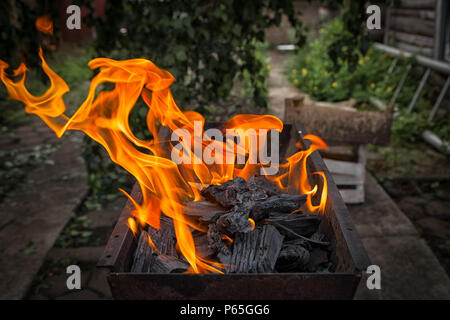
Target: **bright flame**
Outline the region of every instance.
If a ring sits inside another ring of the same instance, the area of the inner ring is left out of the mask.
[[[104,58],[94,59],[88,63],[91,69],[99,69],[97,75],[92,79],[87,98],[72,117],[66,116],[64,102],[62,96],[70,90],[65,81],[49,68],[40,49],[39,53],[43,70],[50,79],[50,88],[40,96],[34,96],[25,88],[26,66],[22,63],[14,72],[12,77],[19,77],[18,81],[14,81],[6,75],[7,64],[0,60],[0,78],[5,85],[11,98],[23,102],[27,113],[37,114],[60,138],[67,130],[81,130],[104,147],[113,161],[128,171],[137,179],[143,195],[142,203],[138,203],[125,192],[121,190],[132,202],[135,208],[131,213],[133,217],[126,222],[135,235],[141,227],[148,225],[159,229],[161,212],[173,219],[178,249],[190,264],[190,272],[219,272],[220,265],[197,256],[193,238],[189,227],[196,227],[184,217],[182,203],[199,199],[199,192],[204,185],[218,184],[238,176],[249,178],[262,165],[249,165],[248,159],[243,168],[230,163],[207,165],[191,149],[192,164],[176,164],[167,157],[167,151],[163,146],[168,141],[160,141],[158,137],[159,126],[167,126],[173,131],[180,128],[187,130],[193,138],[192,144],[200,143],[201,152],[210,144],[222,144],[224,152],[215,156],[226,157],[228,153],[243,152],[248,158],[250,151],[247,143],[244,148],[234,143],[229,144],[217,141],[202,142],[204,119],[199,113],[192,111],[182,112],[175,103],[169,88],[175,78],[167,71],[160,69],[150,61],[145,59],[133,59],[120,61]],[[327,185],[323,172],[313,173],[321,176],[323,181],[322,193],[319,204],[313,204],[312,197],[318,192],[318,186],[311,187],[308,181],[306,166],[306,159],[314,151],[327,146],[320,138],[310,135],[304,137],[312,142],[311,148],[301,151],[287,158],[287,163],[280,165],[286,171],[278,177],[267,177],[277,182],[282,189],[307,194],[307,208],[313,212],[322,212],[326,203]],[[268,115],[239,115],[226,122],[225,128],[245,131],[249,129],[282,130],[284,125],[278,118]],[[129,125],[129,115],[136,102],[141,96],[148,107],[147,116],[147,125],[154,138],[150,141],[144,141],[137,138],[132,132]],[[107,82],[115,84],[113,90],[96,93],[98,87]],[[195,133],[194,120],[200,120],[200,135]],[[149,237],[149,245],[156,248]],[[250,220],[254,229],[254,221]]]
[[[43,33],[51,35],[53,34],[53,23],[48,15],[44,15],[46,16],[42,16],[38,17],[35,23],[36,29]]]

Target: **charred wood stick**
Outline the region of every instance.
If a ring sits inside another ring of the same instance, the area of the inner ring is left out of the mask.
[[[287,227],[284,226],[279,224],[275,224],[275,226],[285,230],[286,231],[292,235],[298,238],[302,239],[311,243],[314,243],[320,245],[327,246],[331,243],[328,242],[313,240],[298,234]]]
[[[315,233],[318,229],[321,222],[321,218],[317,215],[298,213],[292,214],[288,214],[276,212],[273,212],[268,219],[264,220],[277,226],[280,225],[287,227],[291,230],[300,235],[308,237]],[[283,230],[278,230],[283,234],[289,239],[295,238],[291,234],[284,232],[284,228]]]

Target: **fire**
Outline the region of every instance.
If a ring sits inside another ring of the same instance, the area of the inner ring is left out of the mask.
[[[50,19],[48,15],[44,16],[42,16],[37,19],[35,23],[36,29],[43,33],[51,35],[53,34],[53,23]]]
[[[175,164],[167,155],[167,151],[163,146],[166,140],[160,140],[158,134],[160,126],[167,126],[172,132],[178,129],[184,129],[191,134],[193,144],[199,143],[202,152],[213,144],[223,144],[223,153],[213,155],[219,158],[234,157],[241,152],[249,159],[256,150],[248,149],[248,143],[243,146],[235,143],[215,141],[200,141],[204,130],[203,126],[205,122],[203,116],[193,111],[181,111],[175,103],[169,88],[175,78],[167,71],[160,69],[150,61],[145,59],[134,59],[119,61],[106,58],[96,58],[89,62],[89,68],[100,70],[92,80],[87,97],[72,117],[66,116],[63,95],[70,90],[67,84],[47,64],[40,49],[39,54],[43,70],[50,79],[50,86],[46,92],[40,96],[34,96],[26,89],[25,82],[27,68],[23,63],[13,72],[12,77],[7,75],[8,64],[0,60],[0,78],[8,90],[10,98],[23,102],[27,113],[36,114],[60,137],[68,130],[81,130],[104,147],[113,161],[125,169],[135,177],[141,189],[143,197],[142,203],[138,203],[125,192],[121,190],[134,204],[133,217],[126,222],[135,235],[140,228],[149,225],[158,229],[161,212],[173,219],[178,249],[190,264],[190,272],[218,272],[219,265],[197,256],[193,238],[189,227],[197,228],[183,216],[183,203],[199,199],[199,192],[205,185],[222,183],[237,176],[248,179],[262,164],[250,165],[248,159],[243,166],[238,166],[233,163],[207,164],[195,154],[194,150],[188,150],[193,164]],[[267,177],[277,182],[281,188],[290,192],[299,192],[308,195],[307,207],[312,212],[323,212],[327,196],[327,183],[323,172],[313,173],[320,176],[323,182],[319,204],[314,204],[312,199],[318,192],[318,186],[309,184],[306,168],[306,159],[314,151],[327,146],[319,137],[309,135],[304,137],[313,143],[307,150],[300,151],[286,159],[286,163],[279,166],[285,171],[279,176]],[[284,125],[278,118],[268,115],[238,115],[225,123],[225,129],[232,129],[242,132],[256,128],[258,138],[265,139],[268,131],[273,130],[281,131]],[[139,140],[132,132],[129,123],[129,115],[136,102],[141,97],[148,107],[147,116],[147,125],[154,138],[150,141]],[[40,30],[52,30],[43,16],[35,22]],[[98,88],[105,82],[114,83],[114,90],[96,93]],[[153,241],[149,238],[149,245],[154,246]],[[14,82],[11,77],[19,78]],[[199,128],[194,127],[200,122]],[[249,136],[244,138],[248,142]]]

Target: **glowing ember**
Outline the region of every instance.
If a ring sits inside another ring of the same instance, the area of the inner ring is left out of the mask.
[[[245,135],[242,143],[205,139],[203,126],[205,122],[203,116],[193,111],[181,111],[175,103],[169,87],[175,79],[168,71],[162,70],[147,59],[134,59],[119,61],[106,58],[97,58],[89,62],[89,68],[100,70],[92,80],[87,98],[71,118],[65,115],[65,106],[62,96],[70,90],[67,84],[47,64],[40,49],[39,53],[43,70],[50,79],[50,87],[42,96],[34,96],[25,88],[26,66],[22,63],[13,73],[12,77],[19,77],[19,81],[13,81],[6,73],[8,64],[0,60],[0,78],[6,87],[11,98],[23,102],[27,113],[36,114],[60,137],[68,130],[81,130],[104,147],[113,161],[124,168],[136,178],[143,195],[142,203],[138,203],[122,190],[134,204],[135,208],[127,224],[134,234],[147,225],[159,229],[161,212],[173,219],[178,249],[190,264],[190,272],[217,272],[218,263],[205,260],[196,255],[194,242],[189,226],[200,230],[183,216],[183,203],[199,200],[201,188],[211,184],[220,184],[237,176],[247,179],[261,170],[267,170],[266,163],[251,164],[249,160],[264,148],[268,131],[275,130],[281,132],[283,125],[279,119],[270,115],[238,115],[226,122],[225,129],[236,130],[241,138],[248,130],[254,130],[259,141],[256,150],[249,148],[252,135]],[[311,186],[307,177],[306,158],[317,149],[326,148],[326,144],[317,136],[309,135],[305,137],[312,143],[308,150],[298,152],[288,158],[286,164],[280,164],[281,173],[277,175],[267,175],[268,179],[276,182],[281,189],[307,195],[306,206],[312,212],[323,212],[327,197],[327,183],[323,172],[312,173],[321,176],[323,182],[319,204],[313,204],[313,197],[318,193],[319,185]],[[173,133],[179,128],[190,134],[191,141],[179,141],[191,159],[190,164],[177,164],[167,157],[157,136],[160,126],[168,126]],[[129,116],[136,102],[141,97],[148,107],[147,126],[153,137],[151,141],[140,140],[133,134],[129,125]],[[209,164],[194,149],[199,147],[201,152],[209,152],[216,160],[232,156],[233,161]],[[44,16],[35,23],[40,31],[52,33],[52,26]],[[107,82],[114,84],[114,90],[95,93],[100,85]],[[236,165],[235,160],[242,155],[246,159],[244,165]],[[148,238],[149,245],[154,247],[152,240]],[[252,220],[253,229],[256,223]]]

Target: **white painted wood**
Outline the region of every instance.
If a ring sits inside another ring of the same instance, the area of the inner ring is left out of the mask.
[[[331,174],[336,185],[337,185],[345,203],[354,204],[364,202],[364,191],[365,169],[367,158],[367,151],[365,145],[360,145],[356,152],[358,156],[358,161],[356,162],[327,159],[323,159],[326,165]],[[343,188],[343,186],[349,187],[350,186],[355,188]]]
[[[363,165],[361,163],[349,162],[345,161],[328,159],[324,159],[324,161],[327,167],[331,173],[354,175],[361,175],[365,169]]]

